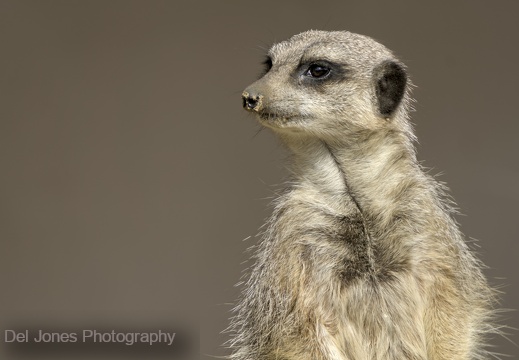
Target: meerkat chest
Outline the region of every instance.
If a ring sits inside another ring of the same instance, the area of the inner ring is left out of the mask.
[[[283,201],[273,219],[272,233],[270,237],[274,240],[271,244],[281,257],[302,265],[303,276],[313,277],[309,283],[314,284],[338,280],[347,285],[356,280],[368,277],[374,277],[380,280],[396,275],[400,271],[408,270],[410,253],[399,251],[401,239],[390,239],[391,233],[377,231],[373,223],[365,219],[351,200],[345,197],[339,200],[307,191],[295,191]]]
[[[277,239],[271,243],[272,248],[268,251],[271,261],[278,265],[270,274],[275,277],[269,281],[284,296],[270,300],[277,309],[288,311],[282,318],[286,320],[280,325],[283,334],[294,334],[289,343],[279,347],[297,344],[298,333],[304,332],[321,334],[316,340],[323,353],[328,353],[330,358],[339,358],[333,354],[348,354],[348,359],[361,359],[384,358],[383,353],[375,355],[379,350],[373,347],[374,343],[381,344],[381,349],[386,349],[397,340],[382,334],[393,334],[398,338],[398,332],[405,331],[411,336],[417,335],[412,341],[418,343],[424,342],[417,330],[424,326],[421,321],[425,302],[420,291],[420,281],[403,263],[396,254],[386,253],[368,231],[362,218],[353,211],[345,215],[300,206],[296,212],[293,208],[286,208],[273,226]],[[365,349],[373,349],[374,353],[368,356]]]
[[[314,198],[312,193],[295,191],[281,199],[271,221],[271,225],[261,245],[259,253],[259,265],[264,273],[257,284],[267,283],[277,288],[277,292],[290,294],[294,302],[313,297],[322,299],[328,297],[327,293],[331,286],[335,286],[349,277],[361,275],[369,267],[362,222],[355,218],[352,211],[351,216],[343,215],[319,197]]]

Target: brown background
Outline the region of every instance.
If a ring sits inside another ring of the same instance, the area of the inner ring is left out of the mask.
[[[503,308],[519,309],[518,241],[519,169],[518,153],[519,29],[516,1],[437,1],[426,4],[410,1],[375,2],[341,1],[212,1],[184,3],[169,1],[1,1],[0,6],[0,329],[58,329],[116,328],[121,330],[170,329],[177,332],[176,353],[163,348],[84,347],[11,347],[0,341],[0,358],[137,359],[167,358],[194,359],[227,354],[219,345],[228,338],[222,332],[239,289],[234,287],[246,266],[244,250],[256,242],[253,236],[269,212],[268,204],[286,173],[282,165],[283,151],[269,132],[263,130],[241,109],[240,92],[258,76],[265,51],[272,43],[308,29],[347,30],[369,35],[387,45],[407,64],[415,85],[416,111],[413,118],[420,143],[417,150],[426,167],[449,185],[462,213],[457,219],[468,238],[478,240],[480,258],[490,267],[485,271],[491,283],[503,288]],[[519,348],[503,338],[496,338],[496,351],[517,357]],[[504,325],[519,327],[517,311],[504,312]],[[510,336],[517,343],[517,331]]]

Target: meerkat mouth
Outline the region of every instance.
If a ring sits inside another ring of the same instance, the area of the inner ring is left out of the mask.
[[[274,122],[279,123],[287,123],[291,121],[298,116],[292,115],[284,114],[269,112],[260,112],[257,114],[261,121],[270,123]]]

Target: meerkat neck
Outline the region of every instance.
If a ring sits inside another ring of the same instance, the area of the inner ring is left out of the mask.
[[[424,199],[427,195],[424,176],[416,160],[416,156],[411,141],[405,133],[393,130],[384,129],[379,131],[359,134],[353,146],[337,144],[328,144],[331,154],[336,160],[339,167],[343,169],[345,183],[352,198],[359,207],[365,217],[369,218],[373,223],[382,225],[384,227],[405,208],[420,198]]]
[[[356,206],[364,218],[385,224],[404,206],[411,201],[428,196],[422,191],[428,187],[424,186],[425,179],[417,163],[412,141],[408,134],[391,129],[357,133],[345,141],[328,141],[309,137],[295,136],[286,137],[285,141],[294,154],[293,163],[293,171],[299,185],[314,189],[324,196],[329,204],[335,207],[339,212],[343,210],[345,202]]]

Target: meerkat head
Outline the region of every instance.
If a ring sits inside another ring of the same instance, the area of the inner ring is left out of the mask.
[[[346,131],[377,129],[405,119],[408,88],[408,81],[404,65],[398,61],[387,48],[366,36],[344,32],[309,31],[294,36],[288,40],[274,45],[269,51],[265,63],[265,71],[261,78],[245,89],[242,95],[244,108],[257,114],[261,123],[265,126],[281,132],[302,132],[324,137],[342,134]]]

